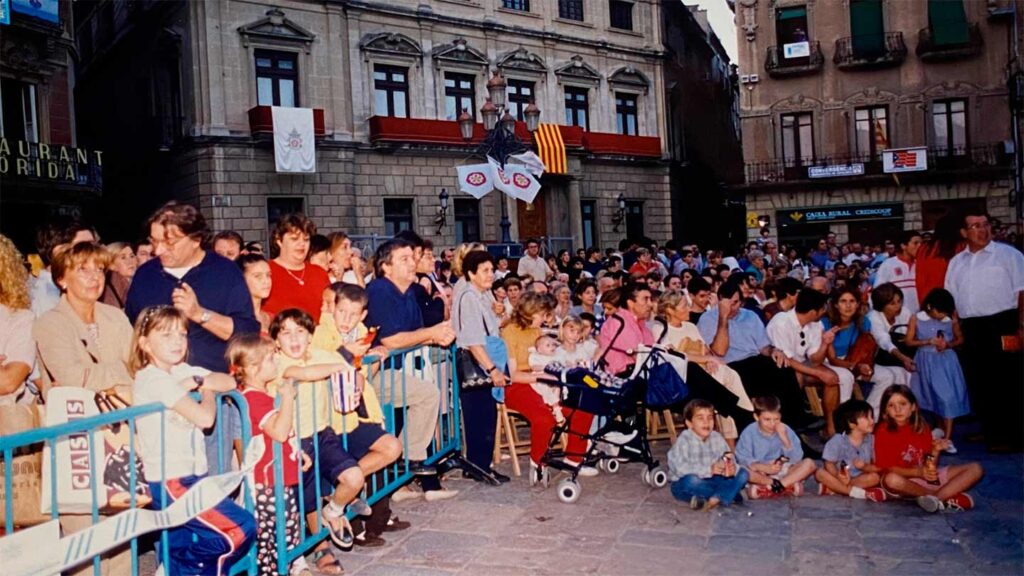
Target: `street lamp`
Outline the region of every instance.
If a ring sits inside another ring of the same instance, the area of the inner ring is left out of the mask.
[[[441,234],[442,230],[446,224],[446,216],[448,207],[449,195],[444,187],[442,189],[438,197],[440,202],[440,206],[438,212],[438,214],[435,219],[435,224],[437,224],[437,235]]]
[[[488,98],[480,110],[486,135],[476,154],[486,157],[493,157],[503,168],[509,156],[520,153],[528,149],[527,145],[518,139],[515,134],[516,118],[511,115],[506,106],[506,97],[507,83],[500,70],[496,70],[487,83]],[[539,126],[541,111],[532,100],[522,111],[523,118],[530,133],[535,132]],[[501,244],[511,244],[510,229],[511,225],[506,201],[503,197],[500,202],[501,208]],[[465,109],[457,120],[462,138],[467,142],[473,140],[474,120]],[[446,205],[447,200],[443,199],[442,206]]]
[[[626,200],[624,194],[620,193],[617,198],[617,209],[612,218],[613,227],[613,231],[617,232],[619,231],[619,227],[624,221],[626,213]]]

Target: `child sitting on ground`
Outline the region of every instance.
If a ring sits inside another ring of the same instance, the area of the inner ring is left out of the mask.
[[[746,427],[740,436],[736,446],[736,456],[739,464],[748,470],[750,483],[748,494],[751,499],[768,498],[784,494],[799,496],[804,492],[803,481],[815,472],[816,466],[812,460],[803,458],[803,453],[799,437],[790,427],[781,422],[781,403],[776,396],[757,397],[752,400],[756,421]]]
[[[269,387],[272,394],[289,379],[298,382],[297,430],[302,450],[314,460],[314,466],[303,473],[303,500],[300,504],[311,530],[317,530],[317,511],[321,506],[320,498],[330,498],[322,513],[322,523],[328,528],[331,541],[341,549],[351,549],[354,541],[351,526],[345,516],[345,506],[351,504],[356,514],[371,515],[370,507],[356,498],[364,486],[364,475],[355,458],[343,448],[341,439],[331,427],[331,407],[329,377],[333,374],[350,370],[351,366],[337,353],[310,347],[314,327],[312,317],[304,311],[292,308],[278,312],[270,326],[270,334],[278,346],[279,378]],[[316,560],[318,570],[338,570],[330,554],[318,554]]]
[[[886,499],[886,494],[879,486],[881,479],[872,463],[874,456],[873,432],[875,424],[871,405],[862,400],[851,399],[838,406],[834,416],[836,429],[845,431],[835,435],[825,445],[822,458],[825,465],[815,472],[815,478],[819,483],[821,495],[834,494],[847,495],[853,498],[881,502]]]
[[[975,462],[939,468],[937,462],[939,452],[948,446],[949,439],[934,439],[920,412],[916,398],[910,388],[904,385],[893,385],[884,392],[881,401],[884,414],[875,431],[875,472],[885,471],[881,484],[888,492],[902,496],[915,497],[919,506],[931,513],[941,510],[963,511],[974,507],[973,498],[966,492],[980,480],[984,472],[980,464]]]
[[[672,494],[677,499],[689,503],[692,509],[712,510],[719,505],[728,506],[732,503],[740,501],[739,493],[746,484],[749,478],[747,470],[738,467],[724,439],[719,432],[714,430],[715,412],[712,404],[704,400],[694,398],[684,407],[684,418],[687,428],[679,436],[668,454],[669,472]]]
[[[135,404],[161,403],[167,410],[166,415],[155,413],[140,417],[137,422],[140,453],[153,498],[151,508],[163,510],[185,495],[189,489],[207,475],[208,466],[202,429],[214,426],[217,406],[216,393],[233,390],[237,383],[230,376],[191,366],[185,362],[188,353],[187,330],[190,322],[181,312],[169,305],[145,308],[137,318],[133,334],[129,370],[134,375],[133,396]],[[170,529],[167,534],[169,566],[161,567],[164,574],[225,574],[234,562],[247,554],[256,530],[253,516],[228,497],[214,507],[201,513],[184,524]],[[199,392],[202,400],[195,402],[189,392]],[[157,559],[165,558],[158,542]]]
[[[278,370],[274,355],[275,347],[273,342],[257,334],[242,334],[232,338],[227,349],[226,356],[232,373],[243,389],[242,393],[246,400],[254,438],[262,437],[264,452],[253,472],[257,526],[257,565],[260,576],[276,576],[278,565],[276,527],[283,526],[286,533],[285,540],[288,548],[297,547],[301,541],[298,504],[299,461],[296,454],[301,454],[303,472],[311,465],[311,458],[299,449],[293,426],[296,391],[293,383],[278,386],[279,407],[275,408],[275,398],[268,393],[268,386],[277,376]],[[281,443],[283,491],[283,502],[278,503],[275,494],[274,441]],[[310,576],[305,559],[301,554],[293,561],[289,574]],[[284,509],[284,522],[278,524],[276,511],[279,507]]]

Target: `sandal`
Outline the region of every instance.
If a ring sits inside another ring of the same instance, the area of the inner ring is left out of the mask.
[[[341,564],[329,549],[325,549],[314,552],[311,556],[310,559],[315,566],[317,572],[325,574],[335,575],[335,576],[344,574],[345,570]],[[325,558],[330,560],[325,563],[321,561]]]
[[[328,530],[329,537],[332,543],[340,549],[344,551],[350,551],[354,545],[354,532],[347,518],[343,515],[333,516],[326,506],[322,512],[322,523]],[[340,526],[336,529],[333,522],[338,522]]]

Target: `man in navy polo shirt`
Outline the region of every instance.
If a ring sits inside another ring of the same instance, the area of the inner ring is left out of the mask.
[[[369,303],[365,325],[378,328],[374,345],[382,345],[392,350],[428,345],[448,346],[455,338],[455,333],[447,320],[429,328],[424,327],[421,311],[412,287],[416,280],[416,263],[412,244],[406,240],[396,239],[383,243],[375,253],[376,279],[366,287]],[[407,407],[405,422],[408,446],[408,459],[421,462],[427,458],[427,449],[434,437],[440,403],[438,383],[420,377],[432,377],[429,373],[416,374],[416,366],[404,366],[402,362],[411,360],[408,356],[387,361],[381,377],[372,381],[382,402]],[[402,371],[393,375],[388,372],[391,368]],[[404,381],[404,397],[401,395]]]
[[[159,208],[147,222],[155,257],[139,268],[133,280],[125,301],[125,312],[133,323],[142,310],[149,306],[166,305],[174,306],[189,319],[187,363],[217,372],[228,372],[225,354],[227,342],[234,334],[259,333],[260,326],[254,315],[249,291],[239,268],[231,261],[215,253],[203,250],[202,243],[209,232],[202,214],[193,206],[172,201]],[[222,446],[223,468],[213,433],[206,435],[206,449],[210,475],[229,470],[232,440],[240,440],[240,420],[237,408],[229,406],[222,410],[225,442]]]

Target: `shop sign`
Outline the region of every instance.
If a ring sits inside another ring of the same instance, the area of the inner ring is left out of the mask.
[[[59,24],[59,0],[11,0],[12,7],[13,11],[51,22],[55,24]]]
[[[55,145],[0,138],[0,176],[71,183],[90,186],[97,189],[101,187],[101,180],[103,151],[59,145]]]
[[[779,211],[779,221],[785,225],[795,225],[880,219],[894,219],[903,217],[904,211],[902,204],[865,204],[863,205],[812,207]]]
[[[843,177],[864,175],[865,169],[863,162],[846,164],[819,166],[808,167],[808,177],[813,179],[818,178],[824,178]]]
[[[10,22],[10,7],[9,0],[0,0],[0,25],[8,25]]]
[[[884,150],[882,154],[884,173],[897,173],[923,171],[927,170],[927,147],[912,148]]]

